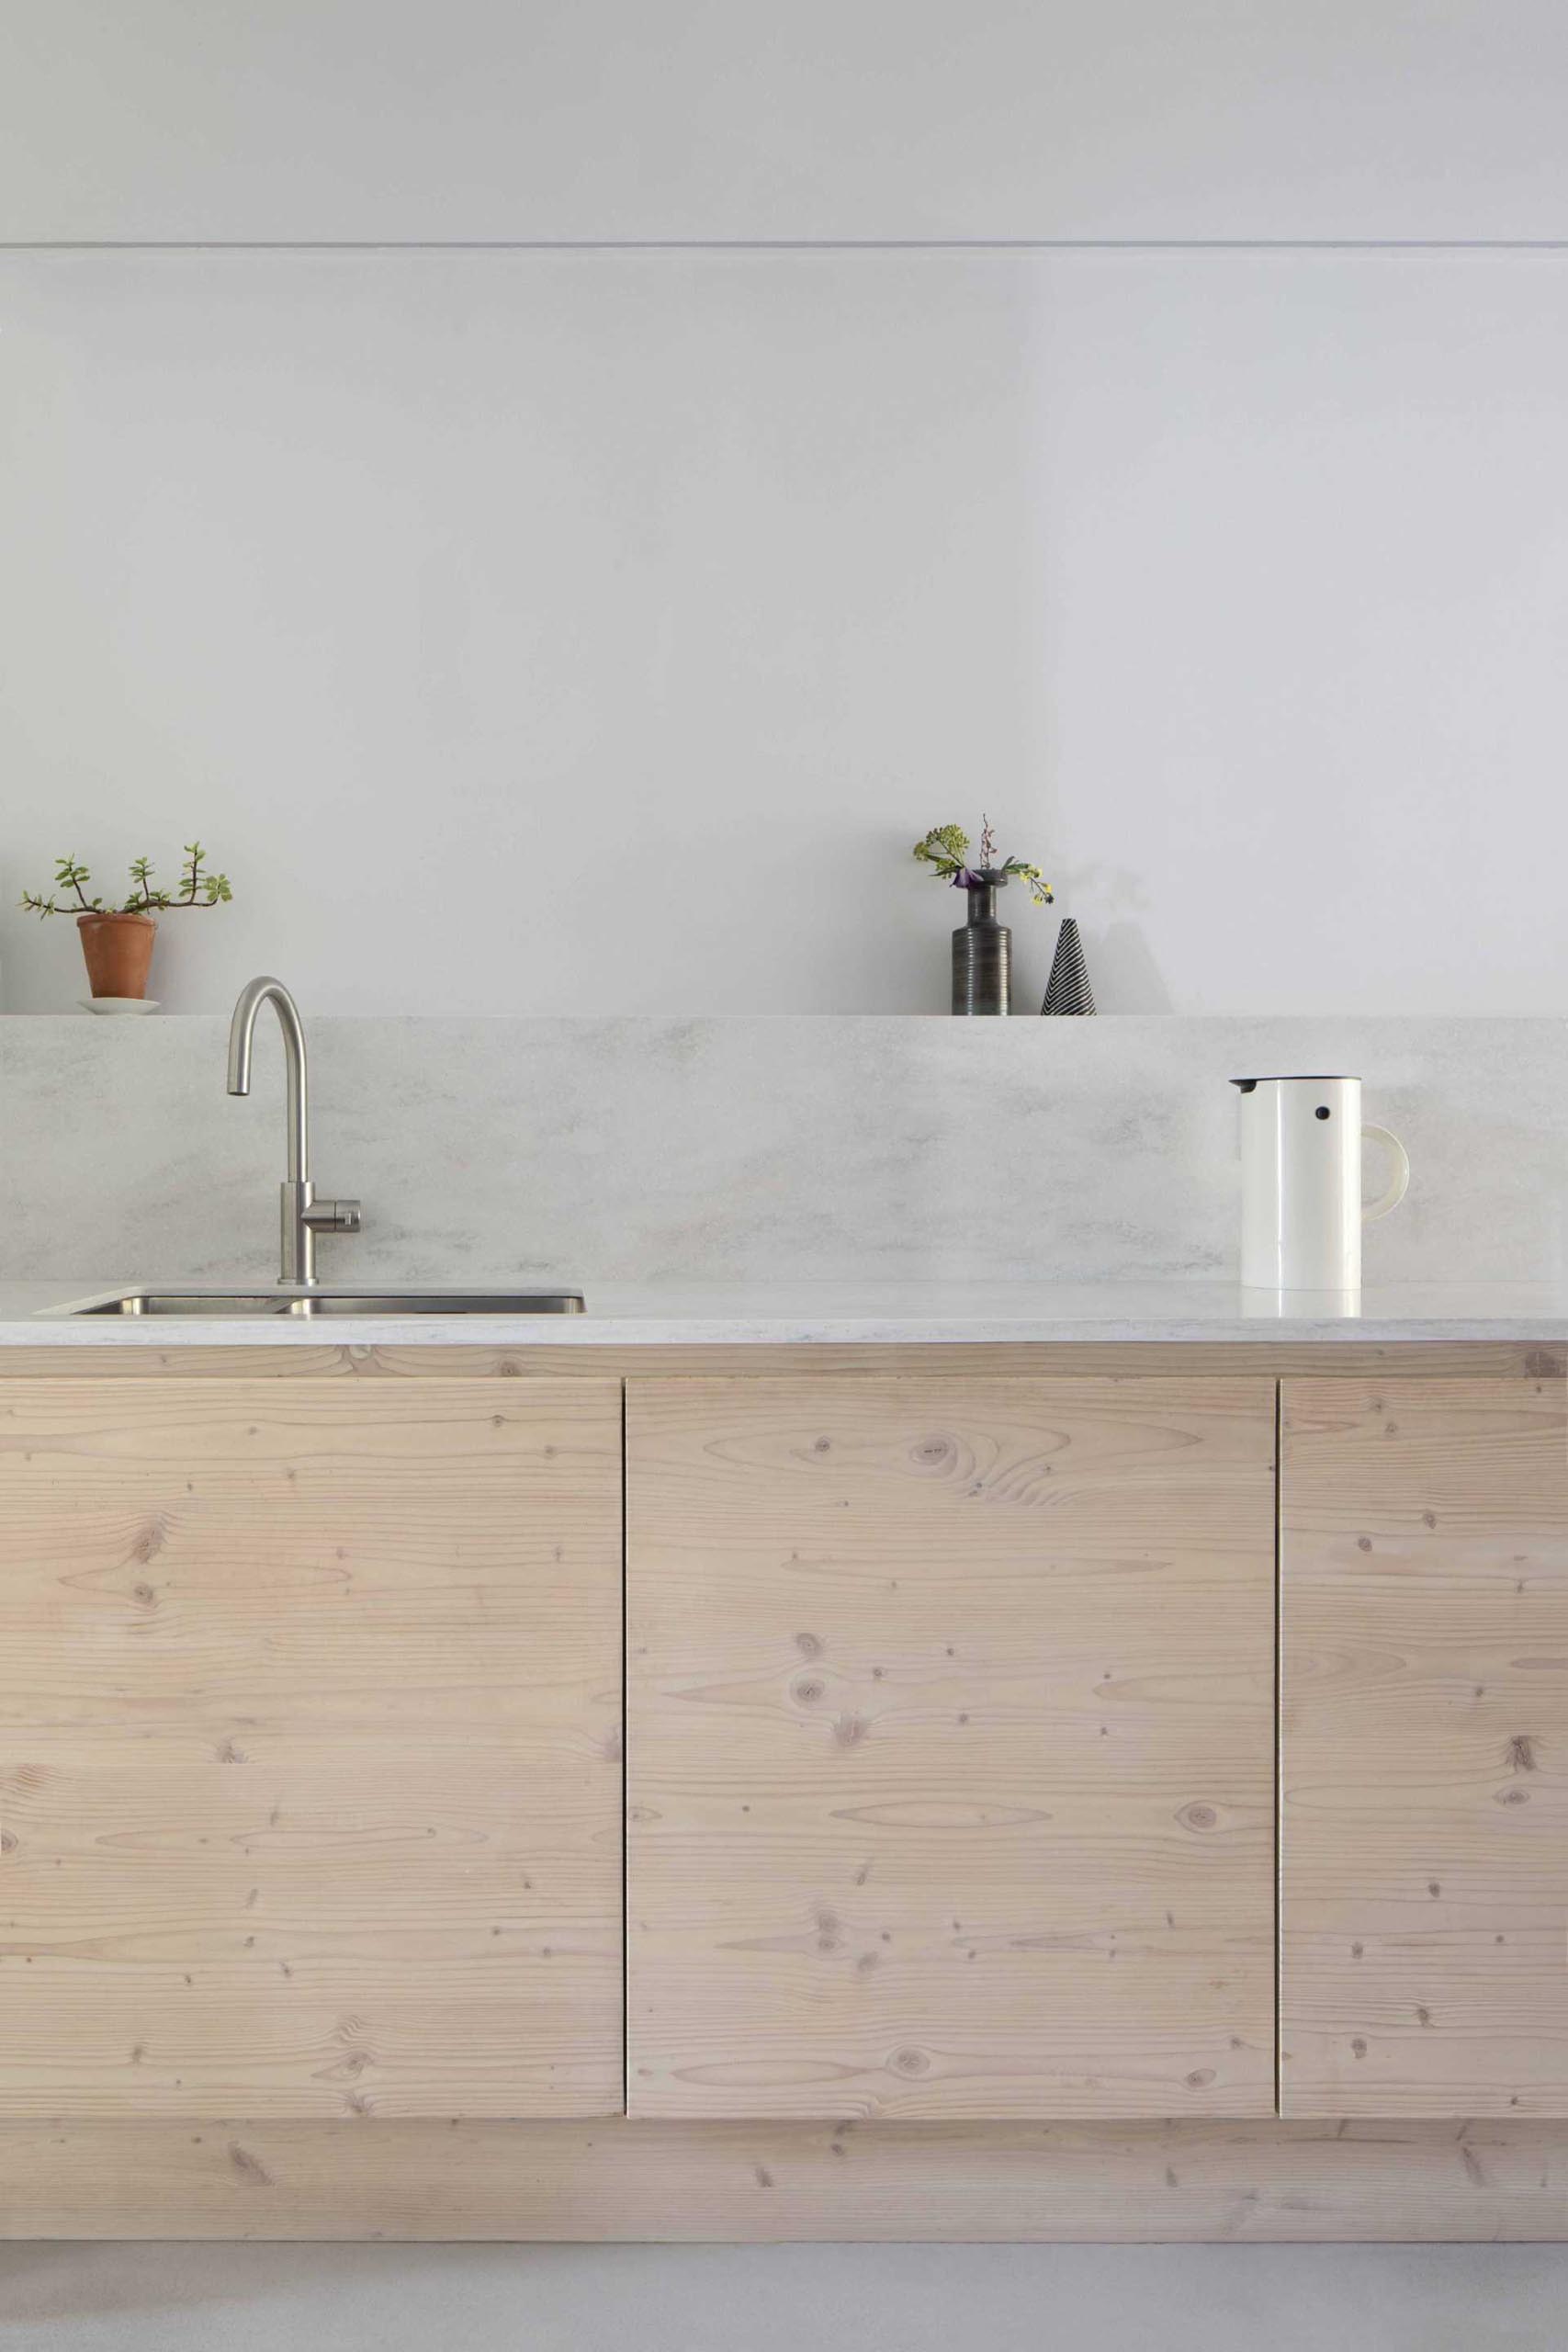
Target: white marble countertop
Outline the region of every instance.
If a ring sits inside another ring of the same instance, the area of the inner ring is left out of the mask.
[[[1385,1343],[1416,1340],[1568,1341],[1568,1286],[1447,1283],[1364,1290],[1354,1303],[1334,1294],[1256,1292],[1204,1282],[968,1284],[950,1281],[885,1285],[822,1284],[633,1286],[582,1281],[589,1311],[575,1317],[394,1315],[333,1319],[62,1317],[62,1306],[133,1284],[110,1279],[68,1283],[0,1283],[0,1346],[323,1345],[648,1346],[691,1344],[1043,1342],[1223,1343],[1249,1340]],[[495,1288],[524,1286],[513,1277],[496,1277]]]

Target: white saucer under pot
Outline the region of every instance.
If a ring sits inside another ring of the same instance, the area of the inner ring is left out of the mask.
[[[82,1009],[97,1015],[140,1015],[154,1013],[160,1009],[159,1001],[105,996],[78,1001]]]

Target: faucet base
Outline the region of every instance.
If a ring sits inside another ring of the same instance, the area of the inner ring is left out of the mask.
[[[280,1187],[280,1287],[309,1287],[317,1284],[315,1245],[317,1233],[355,1233],[362,1228],[362,1204],[355,1199],[317,1200],[312,1182],[286,1180]]]

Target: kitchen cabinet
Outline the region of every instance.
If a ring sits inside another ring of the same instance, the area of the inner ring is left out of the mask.
[[[855,2119],[1261,2117],[1274,2111],[1275,1384],[1258,1377],[895,1376],[632,1378],[627,1388],[628,2106],[634,2117]]]
[[[580,2117],[622,2106],[620,1677],[620,1383],[615,1379],[118,1378],[6,1379],[0,1390],[0,2118]]]
[[[1160,1346],[336,1346],[310,1332],[289,1347],[152,1343],[0,1351],[0,2236],[1560,2238],[1567,2188],[1568,1390],[1555,1347]],[[629,1947],[621,1937],[622,1655],[629,1676]],[[627,1647],[622,1652],[624,1382]],[[1283,1706],[1275,1709],[1277,1538]],[[1277,1963],[1283,2112],[1274,2114]]]
[[[1555,1374],[1508,1379],[1294,1378],[1282,1384],[1281,2110],[1287,2117],[1568,2117],[1568,1387]]]

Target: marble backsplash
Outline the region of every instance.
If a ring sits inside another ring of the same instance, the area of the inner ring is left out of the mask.
[[[1117,1017],[999,1022],[875,1016],[627,1018],[319,1020],[310,1024],[313,1175],[321,1191],[363,1197],[364,1235],[322,1244],[326,1279],[753,1282],[1235,1277],[1238,1216],[1235,1074],[1328,1069],[1362,1074],[1368,1114],[1400,1132],[1414,1161],[1408,1202],[1367,1234],[1368,1283],[1560,1279],[1568,1212],[1568,1019]],[[253,1097],[224,1094],[225,1021],[207,1016],[96,1021],[77,1015],[0,1017],[0,1277],[78,1283],[125,1279],[271,1280],[276,1269],[276,1186],[284,1166],[281,1050],[269,1023],[259,1030]]]

